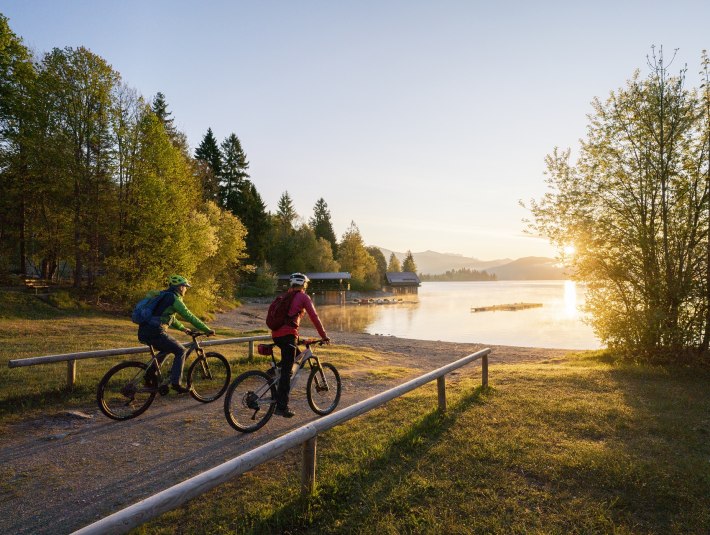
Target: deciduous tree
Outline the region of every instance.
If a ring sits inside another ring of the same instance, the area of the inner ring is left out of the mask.
[[[28,212],[33,201],[29,189],[32,182],[29,163],[31,148],[34,107],[32,103],[32,95],[36,73],[29,50],[25,47],[21,40],[10,28],[6,17],[0,14],[0,188],[3,192],[0,196],[0,270],[7,270],[13,267],[24,274],[28,270],[26,265],[28,236],[27,229],[29,216]]]
[[[650,74],[643,80],[637,72],[624,88],[614,91],[606,101],[594,100],[587,138],[582,142],[577,163],[570,162],[570,151],[555,151],[546,158],[549,192],[540,200],[530,205],[535,220],[531,230],[541,233],[560,247],[573,243],[576,250],[571,262],[576,278],[588,283],[587,309],[591,312],[591,322],[598,336],[609,345],[642,350],[698,348],[707,329],[706,316],[708,297],[706,280],[708,220],[707,138],[701,119],[703,115],[696,92],[686,89],[684,69],[677,76],[670,76],[662,54],[654,51],[649,60]]]
[[[338,248],[338,252],[337,259],[340,265],[340,269],[351,274],[351,282],[353,290],[373,290],[380,287],[376,261],[368,252],[358,228],[354,221],[353,221],[348,229],[344,234]]]
[[[104,59],[82,47],[60,49],[56,48],[43,57],[39,82],[41,104],[46,110],[48,140],[56,149],[50,162],[51,174],[47,179],[64,181],[71,195],[69,203],[72,215],[72,236],[74,284],[79,287],[82,276],[87,276],[89,287],[93,285],[99,268],[107,230],[111,228],[113,206],[108,201],[113,192],[113,133],[111,127],[112,95],[121,78]]]
[[[377,268],[379,283],[381,285],[385,282],[385,274],[387,270],[387,262],[381,250],[378,247],[372,246],[370,247],[366,247],[367,252],[370,254],[375,261]]]
[[[387,267],[387,272],[400,272],[402,271],[400,262],[399,261],[394,252],[392,252],[390,256],[389,261]]]

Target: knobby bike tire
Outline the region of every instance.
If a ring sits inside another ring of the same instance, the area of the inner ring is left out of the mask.
[[[189,369],[188,374],[187,384],[190,389],[190,395],[196,400],[205,403],[213,402],[221,397],[228,388],[231,377],[231,368],[227,359],[221,354],[214,352],[208,352],[202,357],[198,357],[192,364]]]
[[[308,404],[313,411],[321,416],[329,414],[337,407],[341,396],[342,386],[341,379],[337,370],[331,363],[321,363],[320,366],[314,366],[311,371],[307,381],[306,390]],[[325,384],[322,382],[325,377]]]
[[[155,398],[157,391],[157,384],[145,384],[145,370],[149,367],[145,363],[133,361],[127,361],[118,364],[109,370],[101,380],[97,388],[97,401],[99,408],[103,414],[112,419],[121,421],[131,419],[145,412]]]
[[[228,388],[225,398],[224,407],[225,416],[229,424],[238,431],[248,433],[256,431],[265,425],[274,413],[276,398],[276,386],[270,382],[274,379],[260,370],[252,370],[239,375]],[[257,401],[254,391],[264,390],[263,395]]]

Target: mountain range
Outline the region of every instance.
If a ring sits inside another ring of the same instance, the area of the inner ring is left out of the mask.
[[[496,275],[499,280],[559,280],[568,278],[565,274],[563,267],[555,259],[546,257],[526,257],[515,259],[506,258],[487,261],[452,253],[442,253],[429,250],[422,252],[411,252],[419,273],[436,275],[451,270],[456,270],[465,268],[481,271]],[[406,256],[406,252],[393,251],[382,247],[378,247],[383,253],[387,261],[392,253],[402,262]]]

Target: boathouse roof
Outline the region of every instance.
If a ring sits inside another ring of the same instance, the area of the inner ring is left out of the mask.
[[[384,275],[386,276],[387,284],[391,286],[420,286],[421,282],[416,273],[412,272],[388,272]]]
[[[350,280],[352,275],[348,272],[308,272],[304,274],[312,281],[321,280],[326,280],[330,281],[335,280]],[[282,274],[278,276],[278,280],[287,280],[290,278],[290,274]]]

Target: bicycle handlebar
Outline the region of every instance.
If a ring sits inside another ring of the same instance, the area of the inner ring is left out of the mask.
[[[190,336],[194,339],[195,339],[202,336],[210,336],[210,334],[201,331],[193,330],[186,330],[185,333],[186,334]]]
[[[328,343],[329,342],[322,339],[299,339],[297,343],[299,344],[297,345],[304,345],[308,347],[309,346],[315,344],[321,346]]]

